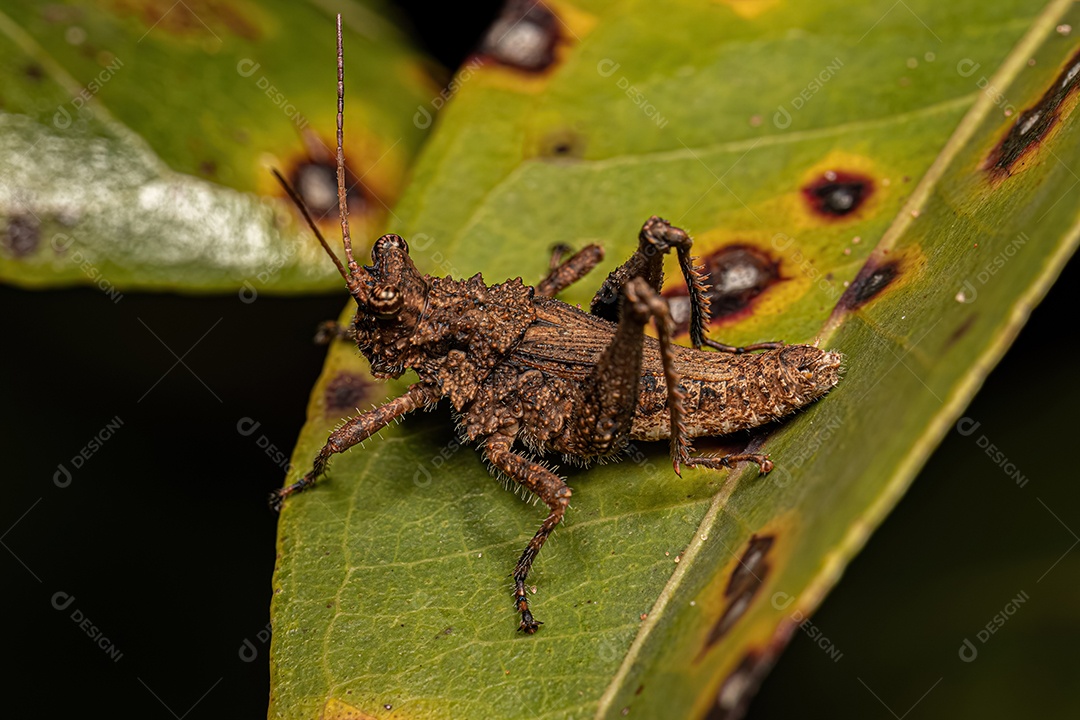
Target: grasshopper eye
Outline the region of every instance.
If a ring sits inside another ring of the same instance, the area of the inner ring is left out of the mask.
[[[395,287],[388,285],[380,285],[375,287],[370,299],[370,306],[373,312],[380,317],[387,318],[396,315],[403,305],[403,301],[400,293]]]
[[[373,251],[377,253],[392,248],[400,250],[408,253],[409,249],[405,240],[397,234],[387,234],[380,237],[373,246]]]

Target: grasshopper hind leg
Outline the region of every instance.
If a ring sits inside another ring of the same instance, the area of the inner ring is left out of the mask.
[[[686,232],[655,215],[645,222],[639,234],[639,246],[629,259],[610,274],[594,297],[590,309],[591,313],[612,321],[618,321],[618,303],[627,283],[637,277],[644,278],[654,293],[661,293],[663,281],[663,256],[672,250],[676,252],[680,269],[688,289],[690,304],[689,328],[691,344],[696,350],[706,346],[722,352],[737,354],[760,350],[784,348],[784,342],[765,342],[744,346],[732,346],[709,339],[706,334],[710,313],[709,287],[704,269],[694,263],[694,259],[690,254],[694,242]]]

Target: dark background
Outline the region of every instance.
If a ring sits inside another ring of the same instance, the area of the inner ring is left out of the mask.
[[[264,297],[245,305],[234,295],[210,298],[126,293],[117,305],[93,288],[35,293],[0,286],[0,374],[4,408],[0,428],[6,495],[0,514],[3,617],[7,618],[7,655],[15,665],[4,715],[124,708],[123,714],[142,717],[264,717],[269,687],[267,630],[277,517],[265,508],[265,495],[282,482],[283,470],[256,442],[263,436],[288,455],[302,425],[308,395],[325,355],[311,340],[315,324],[339,314],[345,295],[291,299]],[[1080,637],[1077,536],[1080,524],[1076,470],[1067,459],[1078,400],[1075,317],[1080,266],[1074,259],[965,414],[982,424],[970,437],[951,431],[912,487],[811,621],[841,655],[837,661],[800,631],[750,709],[754,719],[799,713],[839,717],[1078,716],[1075,649]],[[498,3],[473,4],[469,17],[408,2],[401,4],[426,49],[449,68],[460,62],[497,12]],[[976,444],[985,434],[1030,480],[1021,489]],[[70,459],[115,416],[124,424],[80,469]],[[975,635],[1020,592],[1029,598],[985,644]],[[78,609],[123,654],[115,663],[70,617]],[[70,485],[61,489],[53,481],[59,462],[74,470]],[[957,653],[966,637],[979,649],[975,662],[962,662]],[[261,423],[250,437],[236,431],[242,417]],[[51,604],[58,591],[75,598],[63,612]]]

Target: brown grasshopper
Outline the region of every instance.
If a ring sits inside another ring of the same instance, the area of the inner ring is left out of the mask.
[[[725,435],[780,419],[827,393],[839,380],[841,355],[811,346],[769,343],[732,348],[704,337],[710,306],[701,269],[694,266],[689,235],[658,217],[650,217],[640,230],[638,250],[606,278],[587,312],[553,298],[603,259],[602,248],[591,244],[561,263],[561,251],[553,256],[549,275],[533,288],[519,278],[488,286],[479,273],[466,281],[422,275],[413,264],[406,241],[394,233],[381,236],[372,247],[372,266],[360,267],[353,258],[347,213],[342,130],[344,94],[341,23],[338,17],[337,184],[346,266],[342,265],[319,232],[300,196],[274,171],[337,267],[358,307],[350,328],[333,325],[332,335],[355,341],[377,378],[396,378],[411,369],[419,378],[402,396],[350,419],[332,433],[305,476],[270,496],[276,509],[286,497],[310,487],[326,470],[329,457],[353,447],[412,410],[432,408],[445,396],[458,415],[458,430],[463,439],[480,446],[489,465],[541,498],[550,512],[524,550],[514,570],[514,599],[524,633],[535,633],[540,624],[529,610],[525,583],[535,557],[565,513],[572,493],[564,479],[531,456],[559,452],[568,461],[583,464],[620,457],[631,440],[669,440],[673,466],[724,468],[751,460],[766,474],[773,466],[765,454],[741,453],[715,457],[692,454],[692,437]],[[674,322],[661,294],[664,255],[673,249],[689,288],[691,349],[671,344]],[[644,334],[650,320],[656,328],[656,339]],[[704,345],[722,352],[703,352]]]

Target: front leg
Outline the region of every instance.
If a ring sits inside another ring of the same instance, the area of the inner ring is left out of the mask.
[[[428,392],[419,385],[413,385],[402,395],[377,408],[350,419],[342,426],[331,433],[326,443],[314,459],[313,468],[298,481],[271,493],[269,502],[272,509],[279,510],[285,498],[310,487],[324,473],[328,461],[333,454],[340,453],[365,440],[398,418],[425,405],[428,400]]]
[[[529,608],[526,589],[526,580],[532,564],[547,538],[564,516],[572,492],[563,479],[540,464],[511,451],[513,440],[511,435],[497,434],[488,438],[485,443],[485,457],[499,470],[538,496],[549,507],[549,514],[522,553],[513,574],[515,604],[521,615],[519,630],[528,634],[534,634],[542,622],[535,620]]]

